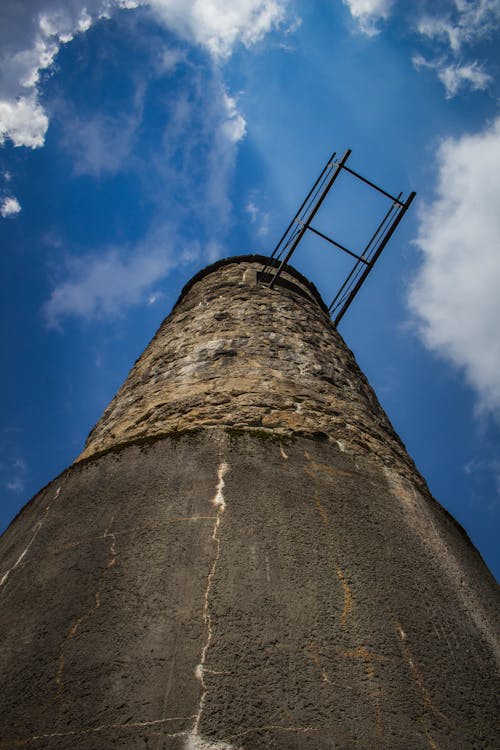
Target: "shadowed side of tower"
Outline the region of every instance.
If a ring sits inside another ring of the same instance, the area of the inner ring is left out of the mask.
[[[1,655],[0,748],[137,748],[203,750],[286,748],[494,748],[498,649],[494,623],[498,610],[496,585],[465,533],[431,496],[347,347],[334,329],[314,287],[290,267],[272,291],[258,280],[263,259],[246,255],[213,265],[192,280],[90,435],[80,459],[25,506],[0,542]]]

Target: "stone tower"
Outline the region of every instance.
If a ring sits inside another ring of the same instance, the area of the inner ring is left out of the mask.
[[[90,435],[80,458],[28,503],[3,536],[0,547],[0,675],[0,748],[183,750],[337,749],[476,750],[497,747],[494,701],[499,649],[494,630],[497,586],[464,531],[432,497],[339,334],[334,330],[316,289],[290,266],[272,290],[258,280],[264,258],[246,255],[216,263],[194,277]]]

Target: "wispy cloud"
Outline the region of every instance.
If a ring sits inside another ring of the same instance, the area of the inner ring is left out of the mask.
[[[64,132],[61,145],[73,156],[73,167],[75,175],[89,175],[95,177],[99,177],[106,174],[113,174],[123,169],[131,152],[135,135],[141,120],[141,114],[140,107],[136,106],[128,113],[120,113],[113,116],[100,113],[85,117],[68,114],[64,119]]]
[[[454,53],[458,53],[465,45],[469,45],[498,31],[498,24],[500,20],[500,0],[455,0],[440,5],[438,10],[432,14],[427,13],[420,17],[417,24],[417,30],[421,35],[433,40],[444,41]]]
[[[78,258],[67,257],[62,280],[57,284],[43,310],[47,325],[52,328],[59,328],[63,320],[68,317],[78,317],[84,319],[100,318],[119,315],[126,308],[141,302],[146,304],[150,298],[148,292],[158,280],[165,277],[173,267],[191,260],[198,250],[195,246],[184,248],[176,242],[171,226],[165,225],[138,245],[125,250],[112,249]]]
[[[21,478],[17,477],[6,482],[5,486],[7,490],[17,493],[23,492],[24,488],[24,482]]]
[[[422,253],[422,266],[410,291],[409,302],[416,319],[419,333],[427,347],[443,356],[465,372],[468,381],[478,395],[479,410],[500,416],[500,337],[498,323],[500,319],[500,254],[499,250],[500,220],[500,117],[480,133],[447,139],[442,143],[437,154],[438,173],[436,199],[420,211],[418,245]]]
[[[78,34],[86,32],[98,18],[105,18],[125,9],[131,11],[139,7],[180,39],[168,49],[151,51],[152,64],[142,84],[135,80],[135,96],[127,112],[77,113],[68,102],[58,102],[56,110],[63,127],[62,146],[73,156],[75,174],[104,178],[128,167],[146,187],[143,196],[159,209],[145,238],[132,246],[96,248],[84,258],[68,253],[62,260],[53,291],[43,310],[48,325],[57,328],[68,315],[89,319],[118,314],[128,306],[149,301],[153,292],[174,266],[199,253],[211,260],[224,253],[222,241],[231,218],[230,186],[239,142],[246,133],[246,123],[235,96],[229,93],[223,79],[223,64],[236,45],[253,46],[272,30],[281,27],[287,31],[288,0],[211,0],[210,4],[191,0],[88,0],[84,5],[83,0],[6,0],[0,11],[0,43],[4,41],[3,73],[0,78],[0,140],[10,139],[16,146],[42,147],[49,121],[38,97],[42,71],[51,72],[58,49]],[[184,65],[183,87],[171,98],[165,97],[165,127],[162,141],[151,144],[154,154],[135,148],[136,135],[142,124],[145,91],[152,80],[171,75]],[[190,54],[189,43],[206,49],[213,62],[202,71]],[[193,215],[197,226],[198,245],[192,241]],[[14,203],[8,203],[4,209],[13,213]]]
[[[13,217],[21,211],[21,206],[19,202],[16,197],[12,196],[7,196],[0,200],[0,215],[4,218]]]
[[[224,252],[222,241],[231,216],[230,187],[238,145],[247,130],[235,96],[228,91],[223,78],[223,64],[237,44],[252,47],[275,29],[287,30],[290,0],[212,0],[208,3],[191,0],[79,0],[6,0],[0,11],[0,48],[3,52],[0,80],[0,140],[10,139],[15,146],[43,147],[49,120],[39,98],[42,72],[50,73],[59,48],[87,30],[97,21],[122,11],[140,9],[179,38],[169,49],[151,51],[152,64],[142,89],[135,80],[136,95],[127,112],[77,113],[68,102],[57,102],[56,112],[62,123],[62,146],[73,156],[75,174],[105,177],[124,169],[125,163],[145,185],[149,202],[157,205],[158,211],[144,240],[126,248],[97,248],[83,259],[67,253],[44,313],[48,325],[58,326],[66,316],[92,317],[118,313],[130,304],[146,303],[171,268],[196,251],[211,259]],[[166,101],[164,139],[151,145],[156,157],[134,147],[142,122],[145,90],[152,80],[168,76],[185,66],[184,88]],[[201,73],[190,54],[190,44],[205,49],[212,61]],[[201,244],[194,249],[189,223],[195,215]],[[181,251],[176,238],[187,238]],[[14,203],[6,204],[5,210],[13,214]]]
[[[245,209],[251,223],[258,237],[264,237],[269,233],[270,212],[262,209],[256,192],[252,192],[249,197],[246,204]]]
[[[433,10],[422,12],[424,3],[420,2],[406,7],[389,0],[343,0],[362,33],[368,36],[375,36],[380,33],[384,25],[396,11],[404,15],[407,26],[415,31],[420,44],[425,49],[412,56],[415,69],[434,71],[445,88],[446,97],[451,98],[467,90],[478,91],[486,89],[493,80],[482,59],[476,59],[471,49],[474,45],[498,32],[500,19],[500,0],[448,0],[433,6]],[[432,51],[425,48],[432,42]]]
[[[497,451],[491,455],[483,456],[469,460],[463,467],[465,475],[481,490],[477,493],[481,499],[481,504],[484,504],[485,498],[489,498],[485,506],[492,515],[497,514],[500,509],[500,459]]]
[[[14,145],[35,148],[43,146],[49,122],[48,117],[39,99],[39,84],[42,71],[50,71],[61,45],[68,43],[78,34],[86,32],[96,20],[108,17],[120,10],[132,10],[142,6],[150,11],[159,22],[189,41],[205,48],[217,59],[223,59],[229,55],[236,44],[253,45],[285,21],[287,0],[234,0],[230,4],[224,0],[216,0],[206,3],[193,0],[92,0],[49,0],[3,0],[0,10],[0,145],[8,138]],[[166,59],[163,64],[173,64],[173,60]]]
[[[18,457],[11,462],[8,470],[10,473],[10,478],[5,483],[5,488],[11,492],[20,493],[24,491],[26,474],[27,474],[27,466],[25,462],[21,457]]]
[[[477,61],[465,64],[451,63],[445,59],[431,60],[426,60],[422,55],[415,55],[412,60],[414,67],[418,70],[424,68],[435,70],[439,79],[444,85],[446,94],[446,98],[452,98],[458,94],[463,89],[469,88],[472,90],[485,90],[492,81],[492,77],[487,73]]]
[[[476,59],[466,59],[474,45],[498,31],[500,16],[500,0],[449,0],[431,13],[426,13],[418,18],[415,29],[423,40],[431,40],[433,47],[433,52],[430,58],[425,58],[420,54],[414,56],[413,61],[416,68],[434,70],[444,86],[447,98],[451,98],[468,89],[475,91],[486,89],[492,81],[492,77],[485,69],[484,63]]]
[[[245,121],[238,109],[236,100],[227,94],[220,71],[216,68],[210,69],[192,63],[176,96],[165,101],[165,127],[162,142],[151,144],[153,156],[134,154],[132,160],[135,173],[145,184],[144,193],[158,207],[151,228],[143,240],[127,247],[96,248],[95,252],[82,257],[68,255],[58,273],[53,291],[44,308],[44,317],[49,327],[58,328],[67,317],[78,317],[86,320],[118,315],[129,307],[138,304],[152,304],[159,295],[161,282],[176,266],[198,259],[213,260],[225,252],[221,241],[229,225],[231,212],[230,187],[238,145],[245,133]],[[162,159],[155,158],[160,148]],[[84,163],[90,169],[88,157]]]
[[[348,7],[352,17],[358,24],[360,31],[368,36],[374,36],[381,32],[381,22],[387,21],[390,15],[393,4],[393,0],[343,0],[344,4]]]

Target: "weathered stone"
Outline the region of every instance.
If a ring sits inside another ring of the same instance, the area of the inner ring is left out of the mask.
[[[256,273],[263,265],[249,258],[213,267],[199,277],[182,297],[162,326],[89,436],[80,459],[148,435],[160,435],[186,429],[222,425],[279,430],[280,434],[325,434],[333,441],[341,441],[345,450],[356,455],[376,454],[388,465],[404,464],[413,476],[414,467],[370,387],[338,332],[334,328],[315,291],[305,280],[290,272],[283,275],[284,280],[294,285],[293,289],[280,286],[272,290],[256,281]]]
[[[341,337],[334,331],[312,286],[290,270],[284,280],[296,286],[270,290],[258,282],[259,261],[247,258],[212,267],[195,278],[89,437],[83,456],[28,503],[0,540],[0,678],[0,750],[140,750],[492,750],[497,747],[498,588],[463,530],[430,495]]]

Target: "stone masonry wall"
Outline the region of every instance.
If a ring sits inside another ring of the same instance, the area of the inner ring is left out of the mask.
[[[262,268],[261,256],[244,256],[210,267],[200,274],[168,316],[91,433],[79,460],[121,444],[179,431],[220,426],[271,431],[277,434],[308,436],[332,441],[349,454],[379,456],[387,466],[403,464],[413,474],[413,466],[374,393],[340,335],[334,328],[317,293],[305,279],[292,269],[283,278],[294,285],[295,289],[278,286],[272,289],[257,280],[257,274]]]

